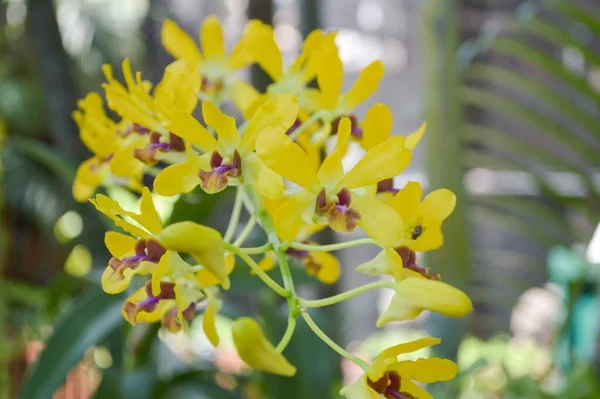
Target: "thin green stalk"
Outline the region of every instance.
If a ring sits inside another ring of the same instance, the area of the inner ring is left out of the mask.
[[[239,251],[240,251],[246,254],[262,254],[272,249],[274,247],[273,246],[270,242],[258,247],[238,247]]]
[[[297,321],[297,315],[290,314],[288,320],[288,324],[285,332],[277,346],[275,351],[282,352],[286,348],[292,337],[295,330],[296,325]]]
[[[242,186],[239,186],[236,191],[236,195],[230,220],[224,236],[224,241],[229,242],[233,236],[238,225],[242,207],[243,191],[244,191]]]
[[[250,256],[243,252],[238,248],[229,243],[225,243],[225,248],[235,254],[248,264],[248,265],[257,276],[267,285],[274,291],[281,296],[288,298],[290,295],[290,291],[282,287],[263,271],[259,266]]]
[[[318,337],[335,351],[342,356],[353,362],[366,372],[370,366],[368,363],[352,354],[341,347],[337,344],[326,334],[322,331],[310,316],[306,310],[302,310],[301,314],[304,319],[309,327]]]
[[[268,239],[271,243],[276,254],[278,262],[285,288],[291,292],[293,298],[296,298],[295,286],[294,285],[291,273],[285,252],[286,248],[282,244],[275,232],[272,221],[265,208],[262,198],[252,189],[251,194],[256,211],[256,215],[261,223],[263,229],[267,234]],[[290,312],[294,309],[296,305],[290,306]]]
[[[396,284],[392,281],[378,281],[376,282],[370,283],[342,293],[329,297],[321,299],[313,300],[308,300],[300,299],[300,305],[308,308],[312,308],[323,307],[333,305],[339,303],[357,295],[361,294],[370,290],[382,288],[394,289]]]
[[[350,248],[362,245],[373,245],[380,246],[382,245],[370,238],[364,238],[362,239],[358,239],[356,240],[327,245],[315,245],[305,244],[297,242],[290,242],[287,246],[295,249],[308,251],[315,252],[328,252],[335,251],[343,249]]]
[[[246,224],[246,225],[240,234],[236,239],[233,244],[233,245],[238,246],[242,244],[245,240],[251,233],[255,225],[257,220],[255,215],[252,215]]]
[[[324,119],[330,117],[331,113],[329,110],[322,110],[314,113],[308,118],[297,128],[289,135],[290,139],[295,140],[310,127],[316,122],[321,119]]]

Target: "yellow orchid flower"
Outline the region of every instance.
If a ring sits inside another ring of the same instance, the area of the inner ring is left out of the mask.
[[[152,273],[151,292],[152,296],[159,296],[161,292],[161,287],[166,281],[174,283],[173,289],[175,294],[176,306],[163,317],[162,323],[169,331],[174,332],[187,328],[186,320],[190,320],[194,313],[198,301],[205,296],[208,298],[204,315],[203,326],[206,335],[214,346],[218,346],[219,340],[214,323],[216,315],[221,306],[221,302],[216,298],[217,290],[215,286],[220,282],[205,267],[196,272],[199,266],[193,266],[184,261],[176,252],[167,251]],[[227,275],[231,271],[232,267],[227,266]],[[225,258],[226,263],[232,263],[227,261],[232,257],[229,256]],[[202,285],[201,281],[208,283],[207,285]]]
[[[377,321],[377,327],[381,327],[390,322],[397,321],[405,321],[412,320],[419,316],[423,311],[428,310],[450,317],[458,318],[466,316],[471,312],[473,308],[472,303],[468,296],[462,291],[450,285],[438,280],[428,279],[418,273],[408,270],[404,272],[411,275],[396,283],[395,293],[389,306],[380,316]]]
[[[439,189],[430,193],[422,199],[422,188],[418,182],[410,182],[393,197],[390,205],[402,219],[402,229],[397,230],[401,233],[394,247],[406,246],[415,251],[427,251],[439,248],[443,243],[443,237],[441,229],[442,223],[454,210],[456,202],[456,197],[449,189]]]
[[[451,317],[463,317],[469,314],[473,308],[471,301],[464,292],[441,281],[439,274],[431,275],[428,268],[421,267],[416,264],[416,254],[404,246],[400,251],[386,246],[374,259],[357,267],[356,271],[374,276],[379,276],[385,274],[393,276],[396,282],[395,288],[395,294],[389,306],[379,318],[377,322],[378,328],[389,322],[413,320],[426,310],[433,311]]]
[[[362,126],[356,126],[352,133],[355,140],[366,150],[382,143],[389,138],[392,130],[393,120],[392,112],[387,105],[380,103],[376,103],[368,109],[363,121]],[[407,135],[405,141],[405,146],[410,150],[414,150],[424,135],[427,126],[424,122],[417,130]]]
[[[424,383],[432,383],[451,380],[455,377],[458,371],[457,365],[450,360],[438,358],[431,358],[427,359],[421,358],[415,361],[407,360],[398,360],[398,356],[438,344],[442,342],[437,338],[426,337],[391,347],[382,351],[369,368],[356,382],[343,388],[339,393],[349,399],[434,399],[431,395],[413,381]]]
[[[369,187],[382,180],[395,176],[404,170],[411,159],[411,152],[406,149],[404,137],[392,137],[383,143],[370,149],[358,163],[345,174],[341,160],[347,148],[351,128],[349,119],[344,117],[340,123],[340,129],[336,149],[323,162],[318,171],[311,167],[310,159],[302,149],[283,133],[268,129],[260,135],[256,144],[257,153],[267,166],[290,181],[300,186],[301,190],[289,197],[288,201],[275,213],[274,224],[278,235],[285,240],[294,240],[304,224],[327,224],[336,231],[349,232],[359,226],[370,236],[384,244],[391,243],[396,234],[387,227],[401,222],[401,218],[389,207],[380,203],[373,196],[368,194]],[[389,224],[389,218],[398,219],[395,223]]]
[[[86,97],[78,102],[79,109],[73,112],[73,118],[78,126],[81,140],[94,155],[79,166],[73,186],[73,196],[79,202],[87,201],[94,193],[99,186],[124,180],[112,174],[109,164],[112,157],[119,149],[130,145],[130,139],[119,134],[129,123],[125,121],[116,124],[105,112],[102,98],[96,93],[89,93]],[[135,191],[141,191],[142,168],[128,170],[127,179],[123,182],[126,186]]]
[[[320,142],[331,134],[336,134],[341,117],[348,117],[351,121],[351,132],[353,137],[360,139],[362,135],[362,131],[358,124],[358,119],[353,114],[354,109],[372,95],[378,88],[384,73],[384,67],[382,61],[375,61],[371,63],[362,70],[350,89],[342,94],[343,72],[343,67],[338,48],[333,40],[324,40],[323,43],[315,54],[316,76],[319,89],[316,95],[312,97],[312,104],[307,107],[314,111],[321,111],[326,110],[330,111],[328,117],[323,119],[326,127],[319,130],[318,137],[314,137],[313,140]]]
[[[252,43],[257,40],[261,32],[259,28],[260,22],[253,20],[248,22],[244,31],[242,38],[230,53],[226,54],[224,35],[218,16],[212,15],[205,19],[202,25],[199,36],[202,47],[202,53],[192,38],[173,21],[168,19],[163,22],[161,37],[164,48],[174,57],[194,65],[196,70],[195,74],[202,77],[201,85],[199,91],[206,96],[217,97],[221,100],[231,98],[245,103],[245,92],[249,89],[249,85],[236,77],[235,73],[239,70],[254,63],[254,57],[251,48]]]
[[[175,61],[166,68],[163,78],[154,91],[155,99],[150,94],[150,84],[143,81],[139,72],[134,80],[129,60],[125,59],[122,65],[123,74],[126,82],[126,87],[120,84],[113,76],[111,67],[107,64],[102,67],[108,82],[103,85],[110,108],[126,119],[133,121],[131,128],[122,134],[130,138],[128,144],[115,153],[110,162],[111,171],[117,176],[128,177],[132,170],[143,170],[146,165],[155,165],[158,161],[172,159],[174,154],[176,160],[182,156],[185,149],[185,144],[181,138],[164,128],[165,121],[156,106],[156,102],[159,97],[163,103],[168,102],[172,107],[183,112],[190,113],[195,109],[197,102],[196,94],[201,84],[200,77],[193,72],[193,65],[183,60]]]
[[[252,48],[257,62],[273,81],[268,87],[266,93],[260,95],[256,90],[243,93],[251,100],[246,100],[247,107],[241,109],[245,117],[249,117],[259,105],[263,103],[272,96],[283,94],[293,94],[298,102],[302,111],[310,113],[317,110],[312,108],[316,105],[314,99],[317,95],[317,90],[308,86],[316,77],[317,72],[314,55],[327,40],[333,42],[336,36],[336,32],[325,33],[319,30],[312,31],[306,38],[303,44],[301,53],[285,71],[282,53],[276,43],[274,32],[271,26],[257,22],[255,27],[257,34],[260,38],[252,43]]]
[[[164,269],[180,270],[182,259],[175,253],[182,252],[190,254],[205,268],[227,289],[230,284],[224,261],[224,243],[219,231],[191,222],[182,222],[163,227],[155,207],[149,190],[144,187],[140,204],[141,212],[137,213],[126,211],[115,201],[101,194],[97,194],[91,202],[99,211],[107,216],[118,226],[133,236],[131,237],[117,233],[107,233],[106,242],[112,257],[102,276],[102,287],[108,293],[119,293],[127,288],[133,275],[154,272],[158,263],[165,261]]]
[[[336,257],[330,253],[318,251],[305,251],[289,248],[285,251],[287,256],[296,260],[304,265],[306,271],[309,275],[314,276],[322,282],[326,284],[333,284],[338,281],[341,273],[341,267],[340,263]],[[305,224],[298,234],[295,241],[307,244],[316,244],[309,241],[309,237],[317,233],[326,227],[326,225],[313,225]],[[272,270],[276,265],[277,259],[274,251],[268,251],[258,264],[261,269],[265,271]],[[278,210],[286,201],[285,196],[275,200],[265,199],[265,206],[268,213],[273,219]]]
[[[296,368],[288,362],[286,358],[280,353],[275,348],[264,335],[260,326],[256,321],[248,317],[243,317],[235,320],[232,331],[234,343],[242,360],[254,369],[285,376],[293,376],[296,372]]]
[[[282,195],[283,185],[282,178],[266,166],[254,152],[256,139],[260,132],[268,128],[283,135],[296,118],[298,107],[291,95],[282,95],[273,98],[261,106],[249,121],[242,137],[237,129],[234,118],[226,115],[210,102],[205,100],[202,104],[203,117],[207,124],[216,130],[218,137],[217,141],[192,115],[175,110],[166,103],[159,103],[163,112],[168,118],[168,127],[179,136],[206,151],[203,155],[189,157],[186,162],[170,166],[161,171],[155,179],[154,186],[157,192],[162,195],[170,196],[191,191],[195,186],[200,185],[205,192],[212,194],[222,191],[229,185],[252,184],[264,197],[277,197]]]
[[[161,320],[165,315],[169,311],[175,306],[175,294],[173,288],[175,284],[169,283],[165,283],[161,284],[161,291],[159,296],[153,296],[151,292],[151,284],[148,283],[136,291],[125,300],[122,310],[123,317],[132,325],[139,323],[153,323]]]
[[[186,327],[188,322],[195,318],[196,304],[204,295],[202,291],[186,292],[186,289],[171,282],[160,282],[159,293],[155,295],[152,291],[152,285],[149,281],[145,286],[140,288],[125,300],[122,310],[123,317],[131,324],[160,322],[169,332],[177,332]],[[204,329],[211,343],[217,347],[219,340],[214,327],[214,316],[220,305],[219,300],[209,299],[208,307],[205,311],[205,318],[212,320],[213,324]]]

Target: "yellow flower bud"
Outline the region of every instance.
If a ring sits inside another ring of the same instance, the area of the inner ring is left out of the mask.
[[[288,362],[282,354],[277,352],[275,348],[264,335],[260,326],[254,319],[247,317],[243,317],[236,320],[233,326],[233,338],[235,345],[242,360],[255,369],[285,376],[293,376],[296,372],[296,368]]]

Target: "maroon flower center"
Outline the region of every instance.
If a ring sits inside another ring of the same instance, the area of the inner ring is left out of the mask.
[[[394,188],[394,185],[393,178],[389,178],[381,181],[377,184],[377,191],[378,195],[380,193],[389,192],[395,195],[397,193],[398,193],[399,189]]]
[[[216,94],[222,91],[224,87],[224,83],[223,80],[212,81],[206,78],[202,79],[201,87],[201,91],[208,94]]]
[[[154,263],[158,263],[166,251],[156,240],[152,239],[144,240],[146,239],[139,239],[136,244],[135,249],[135,255],[121,259],[113,257],[109,260],[109,265],[113,270],[111,277],[118,277],[118,279],[123,279],[123,272],[127,269],[135,269],[144,261],[148,261]]]
[[[416,272],[420,274],[424,277],[428,279],[440,281],[441,277],[439,273],[431,274],[429,267],[424,267],[417,265],[416,260],[416,252],[405,246],[395,248],[395,250],[402,259],[404,268],[409,269]]]
[[[401,387],[401,378],[396,372],[392,371],[386,371],[383,377],[378,380],[374,382],[367,378],[367,382],[370,388],[383,396],[388,399],[418,399],[409,393],[400,391]]]
[[[292,125],[293,126],[290,126],[286,132],[286,135],[290,135],[303,123],[300,121],[301,120],[297,118]]]
[[[317,196],[316,207],[317,213],[326,214],[331,228],[340,232],[351,232],[356,228],[360,215],[355,209],[351,208],[351,194],[349,190],[344,188],[337,193],[334,200],[328,200],[325,189],[324,187]]]
[[[181,322],[177,319],[178,307],[176,306],[169,311],[162,317],[161,322],[162,326],[166,328],[170,332],[174,333],[180,331],[182,327]],[[196,308],[196,304],[192,302],[182,313],[184,319],[188,321],[192,320],[195,314]]]
[[[211,170],[209,171],[200,170],[198,175],[201,180],[201,186],[206,193],[213,194],[222,191],[228,186],[229,181],[229,177],[237,177],[241,175],[241,157],[236,149],[231,163],[225,164],[222,156],[216,151],[212,153],[210,162]]]
[[[185,150],[185,143],[181,138],[173,133],[169,133],[169,138],[168,142],[161,142],[160,140],[162,136],[156,132],[150,133],[150,137],[148,145],[144,148],[134,149],[134,157],[148,165],[153,165],[157,163],[156,155],[158,151],[162,152],[173,151],[180,152]]]
[[[160,282],[160,293],[157,297],[152,295],[152,285],[149,281],[145,286],[146,298],[136,303],[130,301],[126,302],[123,308],[128,320],[134,325],[137,320],[137,315],[141,312],[150,313],[155,310],[161,300],[175,299],[175,295],[174,288],[175,284],[170,282]]]
[[[339,117],[332,122],[331,129],[331,134],[337,134],[342,117],[349,117],[351,124],[351,135],[357,140],[362,140],[363,136],[363,129],[359,126],[358,119],[353,115],[344,115]]]

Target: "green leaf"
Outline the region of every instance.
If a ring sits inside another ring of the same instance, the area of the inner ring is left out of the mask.
[[[69,308],[56,320],[53,333],[46,343],[46,348],[41,354],[37,363],[33,365],[22,385],[18,398],[27,399],[44,399],[51,398],[54,392],[61,386],[70,370],[81,360],[85,352],[90,346],[100,343],[113,331],[121,326],[124,321],[121,314],[121,304],[123,297],[119,295],[107,295],[96,287],[92,287],[80,297],[75,299]]]
[[[37,140],[23,137],[10,137],[10,143],[22,153],[28,156],[50,170],[59,178],[68,184],[72,184],[75,178],[77,168],[71,161],[58,154],[55,150]]]
[[[562,122],[541,113],[535,107],[517,102],[512,99],[482,89],[471,87],[467,87],[463,89],[463,101],[467,104],[490,112],[509,117],[513,120],[518,122],[523,126],[547,133],[549,140],[551,135],[556,141],[557,145],[561,145],[566,150],[570,150],[574,157],[578,155],[591,165],[599,165],[599,159],[596,151],[587,144],[580,140],[574,139],[572,134],[568,127]]]

